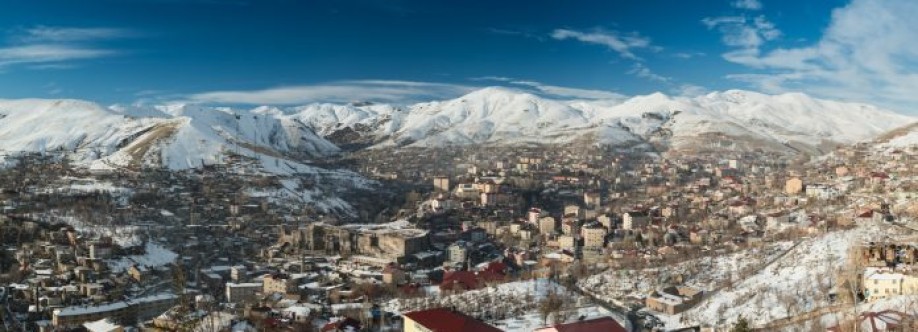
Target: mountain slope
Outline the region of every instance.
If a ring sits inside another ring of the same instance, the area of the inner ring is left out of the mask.
[[[300,121],[279,111],[266,108],[239,110],[178,104],[159,106],[150,108],[122,106],[106,108],[90,102],[74,100],[0,100],[0,165],[7,156],[23,153],[52,153],[66,155],[75,165],[98,170],[125,168],[137,169],[142,166],[161,167],[177,171],[200,167],[205,165],[228,164],[236,153],[251,161],[233,171],[253,172],[278,176],[282,179],[294,179],[299,175],[325,179],[334,184],[333,188],[298,189],[293,180],[281,182],[284,186],[276,195],[314,204],[320,210],[347,214],[353,212],[347,202],[330,193],[369,188],[372,182],[351,171],[322,169],[308,164],[310,158],[319,158],[340,152],[338,147],[315,133]]]
[[[574,142],[619,145],[650,143],[662,148],[685,152],[711,150],[760,150],[819,153],[836,144],[845,144],[871,138],[899,125],[917,119],[862,104],[821,100],[797,93],[772,95],[736,90],[717,92],[693,98],[671,97],[659,93],[634,97],[624,101],[565,101],[548,99],[510,89],[493,87],[476,91],[456,99],[412,105],[404,109],[387,105],[356,106],[319,104],[286,110],[326,137],[347,138],[378,147],[409,146],[429,147],[447,145],[492,144],[561,144]]]

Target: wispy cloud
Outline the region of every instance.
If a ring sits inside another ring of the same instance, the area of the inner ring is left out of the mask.
[[[652,81],[661,82],[669,82],[672,78],[667,77],[657,74],[652,71],[646,66],[639,62],[633,63],[632,69],[627,72],[629,74]]]
[[[548,97],[570,99],[580,99],[595,100],[599,99],[608,100],[624,100],[627,96],[612,91],[604,90],[575,88],[544,84],[540,82],[528,80],[523,80],[506,77],[496,76],[486,76],[484,77],[472,78],[472,80],[498,82],[517,88],[521,88],[525,91]]]
[[[453,84],[387,80],[351,80],[309,85],[283,86],[257,90],[236,90],[203,92],[185,96],[189,101],[207,103],[266,105],[287,105],[320,102],[338,102],[369,101],[395,103],[409,103],[455,97],[473,91],[475,87]]]
[[[778,92],[801,90],[823,97],[870,102],[897,109],[913,112],[918,104],[918,96],[913,92],[918,83],[918,45],[914,41],[914,34],[918,29],[918,21],[914,20],[918,13],[918,2],[911,0],[891,0],[885,1],[855,0],[846,6],[833,10],[831,21],[819,40],[806,46],[793,48],[779,48],[764,52],[756,48],[735,50],[724,55],[726,60],[746,66],[756,71],[729,75],[728,78],[749,83],[767,92]]]
[[[702,86],[691,84],[682,84],[677,87],[673,90],[672,90],[674,94],[684,97],[694,97],[706,94],[711,91],[710,90]]]
[[[706,53],[702,52],[677,52],[672,54],[673,57],[681,59],[689,59],[698,57],[702,57],[706,55]]]
[[[761,10],[763,6],[759,0],[737,0],[733,2],[732,1],[731,6],[739,9],[752,10]]]
[[[497,28],[487,28],[488,32],[493,34],[511,36],[516,36],[529,38],[541,41],[545,39],[542,35],[528,31],[522,30],[513,29]]]
[[[15,38],[24,43],[71,42],[92,41],[118,39],[138,36],[138,34],[132,30],[112,28],[85,28],[63,27],[38,26],[26,29]]]
[[[39,26],[25,29],[18,29],[11,31],[6,45],[0,45],[0,68],[16,65],[26,65],[30,68],[41,69],[50,69],[69,68],[73,66],[70,62],[74,61],[114,56],[123,53],[114,49],[96,46],[95,42],[136,36],[135,32],[129,30],[109,28],[83,28]]]
[[[567,29],[555,29],[550,35],[553,39],[560,40],[572,39],[586,43],[600,45],[604,46],[617,53],[623,58],[634,60],[639,60],[640,58],[634,54],[634,50],[641,49],[658,51],[662,48],[652,45],[650,39],[637,33],[623,34],[616,31],[597,29],[590,32],[586,32]]]
[[[700,22],[710,29],[716,29],[722,33],[722,39],[724,43],[729,46],[738,47],[748,50],[757,49],[767,41],[774,40],[781,37],[782,33],[778,28],[763,15],[751,18],[744,16],[733,16],[711,17],[705,18]]]

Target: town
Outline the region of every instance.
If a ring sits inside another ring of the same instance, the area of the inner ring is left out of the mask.
[[[759,328],[837,329],[861,319],[895,319],[895,324],[914,322],[912,314],[890,309],[876,310],[862,307],[896,296],[918,294],[918,149],[857,145],[840,147],[819,159],[760,153],[727,155],[699,154],[663,157],[640,151],[603,148],[544,149],[540,148],[454,147],[433,149],[363,150],[324,163],[348,167],[378,181],[376,192],[352,193],[363,212],[350,215],[327,214],[283,200],[276,191],[286,179],[256,170],[240,156],[225,165],[181,172],[153,169],[90,171],[70,166],[65,158],[49,153],[15,155],[13,166],[0,171],[3,213],[0,217],[3,324],[10,331],[121,331],[137,329],[148,331],[559,331],[579,329],[595,331],[723,331],[741,322],[722,318],[730,315]],[[820,316],[850,314],[851,308],[860,308],[857,317],[841,316],[835,326],[816,325]],[[310,186],[308,176],[294,177],[302,186]],[[775,280],[757,280],[767,271]]]

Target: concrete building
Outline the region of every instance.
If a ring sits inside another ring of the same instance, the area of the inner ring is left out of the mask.
[[[450,190],[450,182],[449,177],[441,176],[436,176],[438,177],[434,177],[433,183],[435,191],[445,192],[449,192]]]
[[[258,294],[263,290],[263,283],[227,283],[225,286],[225,292],[227,302],[239,304],[250,303],[254,303],[257,299]]]
[[[689,287],[677,287],[671,286],[654,292],[646,298],[645,304],[649,309],[671,315],[677,314],[689,309],[696,304],[701,301],[703,294],[701,290]]]
[[[803,181],[798,177],[793,177],[785,182],[785,193],[791,195],[795,195],[801,193],[803,189]]]
[[[172,294],[159,294],[123,301],[113,302],[97,305],[75,306],[66,307],[54,310],[52,314],[52,325],[58,328],[72,328],[77,327],[84,323],[101,320],[107,318],[116,321],[142,321],[158,316],[173,306],[177,301],[178,297]]]
[[[584,240],[584,249],[602,249],[605,245],[605,238],[607,234],[606,228],[597,226],[591,227],[585,227],[581,229],[581,234]]]
[[[649,223],[649,215],[645,212],[639,212],[633,211],[631,212],[627,212],[623,214],[622,223],[622,228],[626,230],[631,230],[639,228],[645,226]]]
[[[864,292],[869,302],[885,299],[893,296],[904,295],[918,295],[918,275],[893,272],[883,268],[867,268],[864,273],[863,282],[864,288]]]
[[[296,287],[297,285],[295,281],[289,274],[281,273],[276,273],[265,275],[263,279],[263,294],[270,294],[275,293],[286,294],[291,293],[296,291]]]
[[[554,217],[548,216],[546,217],[541,217],[538,221],[539,232],[544,235],[553,234],[557,229],[557,222]]]

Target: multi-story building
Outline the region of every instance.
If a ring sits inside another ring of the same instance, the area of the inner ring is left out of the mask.
[[[263,279],[263,294],[270,294],[275,293],[286,294],[295,292],[297,284],[293,278],[289,274],[283,273],[276,273],[265,275]]]
[[[239,304],[252,303],[256,300],[258,295],[263,289],[263,283],[227,283],[225,287],[226,298],[227,302]]]
[[[581,229],[581,234],[584,240],[584,249],[602,249],[605,245],[605,239],[607,232],[605,228],[604,228],[597,225],[592,227],[585,227]]]
[[[54,310],[52,314],[52,325],[59,328],[76,327],[86,322],[96,321],[107,318],[117,321],[142,321],[158,316],[173,306],[177,302],[178,296],[171,294],[159,294],[128,300],[88,306],[72,306]]]
[[[868,268],[864,270],[863,279],[863,288],[868,301],[875,301],[899,295],[914,295],[918,294],[918,275],[895,272],[882,268]]]

